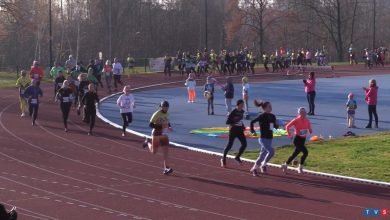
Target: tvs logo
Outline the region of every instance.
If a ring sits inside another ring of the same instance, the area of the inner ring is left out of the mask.
[[[380,216],[384,217],[388,217],[390,216],[389,209],[385,208],[365,208],[363,211],[363,215],[369,217],[380,217]]]

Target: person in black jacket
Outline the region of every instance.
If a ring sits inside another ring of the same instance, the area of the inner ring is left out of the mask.
[[[58,101],[60,102],[60,106],[62,113],[65,132],[68,132],[67,122],[69,114],[74,98],[74,94],[71,88],[69,88],[69,81],[67,80],[66,79],[63,83],[62,87],[59,89],[56,95],[55,99],[56,103]]]
[[[238,153],[235,158],[236,162],[240,164],[241,166],[242,162],[240,158],[242,154],[245,150],[247,146],[247,143],[246,138],[244,134],[245,127],[243,123],[244,115],[244,101],[241,99],[237,101],[237,107],[230,113],[226,122],[229,126],[230,127],[229,132],[229,140],[227,145],[223,153],[223,157],[221,160],[221,167],[226,167],[226,157],[228,152],[229,152],[233,145],[235,138],[238,138],[241,143],[241,146]]]
[[[260,127],[260,136],[259,140],[260,148],[260,153],[254,165],[250,171],[253,176],[257,176],[257,168],[260,167],[262,173],[266,173],[266,167],[267,163],[274,155],[274,149],[272,148],[273,132],[274,128],[279,128],[279,125],[274,114],[272,114],[272,106],[270,102],[266,101],[260,101],[254,100],[255,106],[262,108],[264,112],[258,115],[257,119],[252,120],[250,124],[251,132],[253,135],[257,135],[254,128],[254,124],[258,122]]]
[[[90,128],[88,135],[93,135],[92,131],[94,127],[95,123],[96,113],[96,108],[95,104],[99,102],[99,99],[97,94],[95,91],[95,87],[92,83],[88,85],[88,92],[84,94],[83,98],[82,98],[81,102],[84,106],[86,115],[85,114],[85,119],[89,122]]]
[[[227,115],[229,115],[231,111],[232,107],[232,102],[231,104],[233,97],[234,99],[234,90],[233,79],[232,77],[228,77],[227,79],[227,83],[226,84],[223,88],[225,92],[224,94],[225,96],[225,102],[227,111]]]

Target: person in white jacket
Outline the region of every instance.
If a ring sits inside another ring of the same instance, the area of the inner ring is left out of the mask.
[[[123,67],[120,62],[119,62],[117,58],[114,58],[113,68],[112,68],[114,79],[114,83],[115,91],[117,91],[117,83],[121,84],[122,86],[123,84],[121,80],[121,76],[123,72]]]
[[[190,73],[188,78],[185,83],[186,88],[187,86],[188,92],[188,103],[194,103],[196,98],[196,80],[194,78],[194,73]]]
[[[131,122],[132,124],[132,114],[133,110],[135,107],[135,101],[134,97],[131,93],[131,87],[132,86],[128,85],[124,87],[123,91],[124,95],[123,93],[119,98],[118,97],[117,104],[120,109],[120,112],[123,120],[122,135],[123,136],[125,136],[126,129]]]

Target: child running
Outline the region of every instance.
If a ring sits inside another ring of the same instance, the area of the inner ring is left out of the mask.
[[[301,158],[300,163],[297,170],[299,174],[303,172],[303,166],[306,159],[308,155],[308,151],[306,147],[305,146],[306,136],[310,133],[311,135],[312,131],[312,130],[310,122],[306,116],[307,114],[305,108],[301,107],[298,110],[298,117],[297,117],[291,121],[286,125],[286,130],[288,134],[288,137],[292,139],[293,137],[291,134],[290,128],[294,127],[295,132],[295,136],[293,140],[294,146],[295,146],[295,150],[285,163],[281,165],[281,167],[284,173],[286,173],[288,164],[290,164],[296,157],[301,151],[303,154]]]
[[[241,166],[242,162],[240,158],[247,146],[247,143],[246,138],[244,134],[245,127],[243,123],[243,120],[245,111],[243,110],[244,106],[244,101],[240,99],[240,100],[237,101],[237,105],[235,109],[230,113],[227,119],[226,124],[229,125],[229,140],[227,145],[223,153],[223,157],[221,160],[221,167],[226,167],[226,157],[231,148],[232,148],[235,138],[238,138],[241,143],[241,146],[238,153],[235,158],[236,162],[240,164]]]
[[[185,83],[185,86],[187,86],[188,92],[188,103],[194,103],[196,98],[196,80],[194,78],[194,73],[190,73],[188,78]]]
[[[157,153],[159,147],[161,146],[163,150],[164,162],[164,166],[163,175],[167,175],[173,172],[173,169],[168,166],[169,160],[168,154],[169,140],[167,133],[168,132],[173,130],[170,123],[168,110],[169,108],[169,103],[166,101],[162,101],[160,104],[160,109],[153,114],[150,120],[150,124],[149,125],[152,129],[152,139],[150,143],[146,137],[143,147],[148,147],[153,154]]]
[[[88,86],[88,92],[84,94],[84,95],[81,100],[81,102],[84,106],[85,110],[85,118],[88,123],[89,121],[90,128],[88,134],[88,135],[92,136],[93,135],[92,131],[94,127],[95,123],[96,113],[96,108],[95,104],[99,102],[99,99],[97,94],[95,91],[95,85],[91,83]]]
[[[35,122],[37,118],[38,114],[39,104],[39,98],[43,96],[43,94],[41,89],[39,86],[39,80],[35,79],[32,80],[32,85],[31,85],[25,89],[24,95],[27,99],[28,97],[29,110],[29,114],[31,118],[32,116],[32,126],[35,126]]]
[[[205,86],[204,87],[204,95],[207,101],[208,105],[208,115],[213,115],[214,115],[214,91],[215,79],[210,76],[208,76],[206,82]],[[211,114],[210,113],[210,108],[211,110]]]
[[[73,94],[74,94],[73,90],[69,87],[69,81],[67,80],[66,79],[63,83],[62,87],[59,89],[56,95],[55,100],[57,103],[59,100],[63,119],[64,127],[64,131],[67,132],[68,132],[67,122],[69,114],[72,104],[74,98]]]
[[[257,118],[251,121],[250,126],[252,134],[257,135],[254,128],[254,124],[258,121],[260,128],[260,136],[259,140],[260,148],[260,153],[254,165],[250,171],[253,176],[257,176],[257,170],[260,166],[261,173],[266,173],[267,163],[274,155],[274,150],[272,146],[273,134],[273,128],[280,128],[277,121],[275,115],[271,113],[272,111],[272,106],[270,102],[265,101],[260,101],[254,100],[254,105],[262,108],[264,112],[260,114]]]
[[[348,96],[348,100],[346,104],[347,110],[347,122],[348,128],[356,128],[355,123],[355,111],[357,108],[357,104],[355,100],[354,99],[354,95],[353,93],[349,93]]]
[[[131,93],[131,87],[132,86],[128,85],[123,88],[123,94],[117,100],[117,104],[120,109],[120,112],[123,120],[122,135],[123,136],[125,136],[126,129],[130,122],[131,124],[132,122],[132,114],[133,110],[135,107],[135,101],[134,97]]]
[[[27,101],[25,97],[24,96],[25,89],[30,85],[31,81],[27,76],[27,74],[25,70],[21,70],[21,75],[18,79],[16,83],[16,87],[17,85],[19,89],[19,98],[21,113],[21,117],[24,117],[27,111]]]
[[[246,119],[249,119],[249,107],[248,103],[249,97],[249,87],[250,89],[249,81],[247,77],[243,77],[242,80],[242,97],[244,101],[245,105],[246,113]]]

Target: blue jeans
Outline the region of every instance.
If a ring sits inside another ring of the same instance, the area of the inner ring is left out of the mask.
[[[263,138],[259,138],[260,149],[260,153],[258,159],[257,157],[256,164],[257,166],[264,165],[274,156],[274,150],[272,147],[272,139]]]

